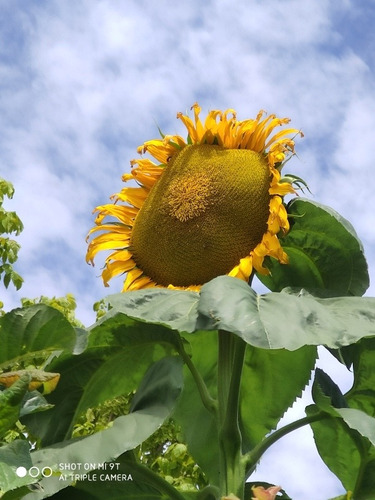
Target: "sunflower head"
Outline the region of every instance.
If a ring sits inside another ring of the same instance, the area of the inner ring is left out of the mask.
[[[289,123],[289,119],[271,116],[265,117],[262,111],[253,119],[238,122],[234,110],[209,112],[203,124],[199,117],[201,109],[196,103],[192,108],[194,112],[194,120],[179,112],[177,116],[186,127],[188,134],[187,141],[177,135],[164,136],[160,139],[148,141],[138,148],[138,153],[151,155],[157,163],[148,158],[133,159],[131,173],[123,175],[124,183],[134,179],[139,187],[125,187],[113,197],[114,203],[97,207],[96,225],[88,234],[100,233],[90,240],[86,260],[91,263],[99,250],[110,250],[101,276],[106,286],[113,276],[126,273],[123,291],[157,286],[190,289],[196,289],[216,276],[226,274],[248,281],[253,269],[267,275],[263,262],[266,256],[271,256],[285,264],[289,261],[278,240],[278,233],[288,231],[289,227],[283,196],[295,192],[291,183],[281,181],[280,171],[286,159],[294,153],[294,140],[288,136],[299,134],[298,130],[287,128],[274,133],[276,128]]]

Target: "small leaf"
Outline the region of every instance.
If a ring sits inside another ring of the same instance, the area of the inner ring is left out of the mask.
[[[5,499],[9,497],[1,495],[4,493],[34,482],[36,482],[34,478],[27,474],[23,477],[18,476],[15,470],[19,467],[24,467],[27,471],[32,465],[28,442],[24,440],[16,440],[9,444],[4,445],[0,447],[0,496]],[[24,497],[22,496],[13,496],[14,500]]]
[[[348,295],[362,296],[369,286],[369,279],[367,265],[363,251],[363,247],[351,224],[331,208],[309,200],[298,198],[291,201],[287,208],[291,219],[291,230],[285,237],[281,238],[282,247],[289,257],[289,265],[283,265],[274,259],[269,259],[267,264],[271,272],[268,276],[256,275],[264,284],[273,291],[279,291],[288,286],[303,288],[313,291],[326,290],[335,296]]]
[[[20,413],[20,420],[24,416],[34,413],[51,409],[52,405],[48,403],[46,399],[37,391],[31,391],[33,392],[26,393],[22,402]]]
[[[30,381],[28,389],[30,392],[43,386],[43,393],[48,394],[53,391],[56,387],[60,377],[60,374],[56,373],[50,373],[35,369],[29,370],[22,370],[7,372],[0,374],[0,384],[4,385],[5,387],[9,387],[17,381],[23,375],[28,374],[30,377]]]
[[[353,362],[353,369],[354,381],[352,387],[345,397],[346,397],[351,407],[357,408],[374,417],[375,417],[375,373],[374,369],[375,363],[375,338],[362,339],[362,340],[353,346],[352,358]]]
[[[341,418],[329,417],[324,420],[312,423],[311,427],[313,431],[315,443],[320,456],[329,469],[337,476],[344,486],[347,491],[353,491],[355,487],[361,466],[362,458],[361,451],[358,447],[355,433],[350,431],[344,421]],[[307,415],[315,414],[318,410],[314,404],[306,408]],[[363,455],[363,459],[367,458]]]
[[[27,391],[30,380],[30,376],[27,374],[23,374],[11,387],[0,392],[0,438],[10,429],[19,418],[22,399]]]
[[[339,388],[325,372],[321,368],[316,368],[314,382],[312,390],[312,394],[314,401],[320,409],[329,413],[336,415],[334,408],[344,408],[349,406]]]

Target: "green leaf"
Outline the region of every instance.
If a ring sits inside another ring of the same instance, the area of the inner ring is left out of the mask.
[[[356,437],[353,432],[348,432],[348,428],[343,419],[332,417],[311,424],[317,449],[322,459],[330,470],[337,476],[344,486],[347,491],[353,491],[361,466],[361,451],[357,445]],[[313,405],[306,408],[307,416],[316,413],[317,407]]]
[[[287,207],[291,220],[291,230],[285,237],[281,238],[282,247],[289,257],[289,265],[282,265],[274,259],[268,259],[267,264],[271,272],[269,276],[256,275],[264,284],[273,291],[279,291],[288,286],[303,288],[313,291],[326,290],[335,296],[346,295],[362,296],[369,286],[369,279],[367,265],[362,245],[351,224],[331,208],[309,200],[298,198],[293,200]]]
[[[23,416],[42,411],[47,411],[45,410],[51,409],[52,405],[49,404],[46,400],[37,390],[31,392],[27,392],[22,402],[22,406],[20,412],[20,418],[24,417]]]
[[[80,416],[89,408],[95,407],[107,400],[135,391],[149,366],[157,360],[174,352],[178,342],[178,334],[162,326],[149,324],[135,320],[113,311],[91,328],[86,350],[81,355],[60,357],[49,365],[47,369],[60,373],[60,381],[56,389],[48,398],[48,402],[54,405],[53,409],[40,415],[28,417],[22,421],[40,438],[45,446],[71,437],[73,427]]]
[[[355,408],[349,408],[339,389],[325,373],[317,369],[317,375],[314,382],[313,395],[319,409],[328,414],[326,419],[312,423],[315,439],[319,453],[327,465],[339,478],[347,490],[353,491],[353,498],[372,498],[367,496],[371,492],[375,491],[375,418]],[[310,407],[306,410],[309,416],[314,413],[316,407]]]
[[[139,411],[148,407],[157,405],[161,403],[172,407],[180,394],[183,386],[182,371],[183,362],[180,357],[175,356],[163,358],[152,365],[144,377],[132,401],[130,412]],[[166,388],[170,389],[166,392]]]
[[[375,421],[369,422],[366,417],[370,418],[362,412],[348,408],[335,409],[337,418],[331,416],[325,419],[311,424],[317,449],[322,459],[332,472],[340,479],[346,490],[353,492],[353,498],[371,499],[375,488],[375,448],[369,443],[368,439],[362,436],[356,429],[360,429],[364,433],[373,437],[373,428]],[[308,415],[316,414],[316,406],[309,406],[306,410]],[[360,422],[365,415],[365,423]]]
[[[147,323],[145,319],[136,320],[134,314],[138,314],[134,309],[132,318],[120,312],[120,313],[114,308],[90,328],[87,350],[102,349],[106,349],[107,352],[116,351],[120,348],[128,348],[134,345],[146,346],[148,344],[160,343],[166,345],[179,346],[178,335],[169,329],[160,325]],[[157,295],[154,301],[156,306],[162,308]],[[130,292],[122,295],[131,295],[139,292]],[[152,318],[151,309],[151,305],[148,313]],[[153,323],[158,323],[157,317]],[[168,291],[173,293],[172,289]]]
[[[11,199],[13,197],[14,193],[14,187],[12,183],[0,177],[0,205],[1,205],[3,201],[4,195]]]
[[[52,409],[36,414],[25,415],[21,420],[24,425],[26,425],[33,435],[40,438],[44,447],[71,437],[69,430],[73,424],[74,415],[84,392],[86,386],[93,375],[103,362],[103,354],[95,353],[84,353],[78,356],[68,355],[62,356],[56,360],[48,367],[60,373],[60,380],[55,391],[48,395],[46,398],[49,404],[53,405]]]
[[[28,475],[21,477],[16,474],[16,469],[19,467],[23,467],[28,470],[32,465],[29,449],[29,442],[22,440],[16,440],[9,444],[0,447],[0,496],[5,492],[21,487],[21,486],[33,483],[35,480]],[[21,496],[13,498],[22,498]]]
[[[312,395],[315,403],[320,409],[336,416],[335,408],[341,408],[348,407],[348,405],[338,386],[332,380],[322,369],[316,367],[314,383],[312,390]]]
[[[130,293],[112,295],[106,298],[109,304],[114,309],[109,313],[120,312],[130,317],[140,319],[154,323],[164,324],[173,329],[190,332],[194,330],[197,316],[197,299],[198,295],[194,292],[154,288],[156,289],[150,289],[134,291]]]
[[[338,408],[334,410],[340,415],[346,424],[352,429],[358,431],[361,435],[365,437],[370,441],[373,446],[375,446],[375,418],[368,415],[362,411],[357,409],[351,408]]]
[[[105,356],[101,365],[96,368],[89,381],[85,384],[83,393],[80,401],[76,408],[74,420],[88,408],[96,406],[104,401],[133,391],[137,388],[140,381],[149,366],[155,361],[175,351],[178,345],[178,334],[162,326],[149,324],[134,320],[125,316],[126,315],[112,312],[91,328],[86,355],[98,353]]]
[[[325,412],[332,417],[312,424],[315,439],[319,453],[327,465],[339,478],[347,490],[353,491],[353,498],[371,498],[375,488],[375,435],[374,402],[373,377],[375,339],[371,338],[362,340],[359,344],[355,346],[353,367],[354,371],[354,386],[344,397],[338,387],[322,370],[318,369],[316,375],[313,387],[313,397],[320,410]],[[306,412],[311,415],[314,407],[309,407]],[[348,408],[348,402],[358,408]],[[369,414],[365,413],[359,409],[367,410]]]
[[[199,317],[197,324],[201,329],[212,330],[220,329],[233,332],[252,345],[268,349],[285,348],[289,350],[295,350],[305,345],[325,345],[332,348],[337,348],[357,342],[363,337],[375,335],[375,298],[343,297],[320,299],[312,296],[303,291],[296,295],[287,291],[259,295],[241,280],[225,276],[221,276],[204,285],[201,290],[198,308]]]
[[[65,350],[71,352],[75,346],[76,336],[74,329],[61,313],[55,309],[44,305],[31,306],[31,307],[15,309],[0,318],[0,341],[1,345],[0,356],[0,368],[4,369],[10,367],[15,364],[19,364],[23,363],[32,364],[33,358],[40,357],[48,357],[51,352]]]
[[[248,346],[246,353],[242,377],[241,400],[240,404],[245,452],[253,448],[272,430],[276,428],[278,422],[285,412],[295,401],[309,381],[315,363],[317,352],[314,346],[306,346],[295,351],[279,350],[265,350]]]
[[[197,462],[204,472],[211,485],[218,485],[218,460],[219,454],[217,425],[214,415],[205,408],[199,395],[196,384],[188,368],[184,366],[184,388],[173,415],[174,420],[181,426],[189,452]],[[198,331],[193,335],[187,335],[190,344],[192,361],[202,377],[212,397],[217,398],[217,358],[218,354],[217,335],[206,331]]]
[[[369,338],[367,339],[363,339],[358,343],[353,346],[352,358],[353,362],[353,370],[354,380],[353,385],[349,392],[345,395],[351,407],[357,408],[374,417],[375,417],[375,373],[374,369],[375,363],[375,338]]]
[[[19,418],[22,400],[25,394],[28,390],[30,380],[30,376],[26,373],[19,378],[12,386],[0,393],[0,438],[10,429]]]
[[[182,386],[182,363],[178,357],[169,357],[161,360],[151,368],[151,374],[146,374],[146,383],[152,374],[159,379],[153,381],[154,396],[150,390],[144,397],[140,396],[141,407],[132,413],[118,418],[114,421],[112,427],[85,438],[66,441],[31,453],[33,465],[41,470],[45,467],[50,467],[54,474],[48,478],[37,477],[40,490],[25,496],[25,500],[35,500],[47,497],[69,486],[77,478],[70,476],[70,471],[66,476],[61,477],[65,470],[71,471],[71,464],[79,464],[86,473],[97,468],[96,464],[103,464],[114,460],[125,452],[134,449],[152,434],[164,421],[171,413]]]
[[[102,470],[94,471],[89,475],[91,480],[79,481],[74,488],[68,488],[65,498],[81,500],[90,499],[94,499],[101,500],[107,498],[113,499],[144,500],[184,500],[185,497],[162,478],[154,473],[149,469],[127,458],[127,453],[116,460],[114,470],[110,473],[110,467],[113,464],[107,464],[108,468],[106,472]],[[105,480],[106,473],[117,475],[118,480]]]
[[[345,297],[317,298],[304,291],[297,293],[290,289],[258,296],[244,281],[226,276],[220,276],[202,286],[200,293],[167,290],[127,292],[121,300],[121,308],[133,317],[141,320],[165,325],[171,328],[177,328],[182,332],[193,332],[199,330],[226,330],[235,333],[251,345],[267,349],[281,349],[295,350],[305,345],[323,345],[335,349],[352,344],[364,337],[375,335],[375,298]],[[118,309],[109,311],[114,315]]]

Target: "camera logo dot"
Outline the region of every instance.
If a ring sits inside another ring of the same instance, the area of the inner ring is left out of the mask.
[[[37,466],[32,466],[28,471],[25,467],[21,466],[16,469],[16,473],[18,477],[24,477],[28,474],[33,478],[37,478],[41,475],[46,478],[51,476],[53,473],[52,469],[49,467],[44,467],[40,470]]]
[[[27,469],[25,467],[21,466],[16,469],[16,473],[18,477],[25,477],[27,473]]]

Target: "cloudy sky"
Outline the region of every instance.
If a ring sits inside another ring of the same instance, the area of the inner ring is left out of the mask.
[[[0,7],[0,175],[13,183],[16,189],[15,198],[4,206],[17,212],[26,227],[18,239],[22,246],[16,268],[26,281],[19,293],[11,288],[0,297],[7,309],[18,306],[20,297],[61,296],[71,291],[77,298],[79,318],[88,325],[94,321],[92,304],[107,294],[119,291],[119,282],[105,290],[99,277],[100,259],[95,269],[85,263],[85,237],[93,222],[92,208],[109,201],[109,196],[121,189],[121,174],[126,172],[139,144],[158,135],[157,124],[166,133],[185,133],[175,116],[198,100],[203,110],[235,108],[239,119],[254,117],[260,108],[292,119],[292,126],[304,130],[305,138],[297,141],[298,158],[292,159],[293,172],[307,180],[315,200],[331,206],[351,221],[363,242],[372,278],[375,272],[375,249],[373,151],[375,123],[375,33],[375,3],[350,0],[205,0],[173,1],[128,0],[2,0]],[[313,452],[307,453],[312,441],[308,433],[302,432],[267,457],[256,476],[281,484],[294,499],[323,500],[342,492],[340,485],[318,462]],[[321,477],[321,491],[311,490]]]

